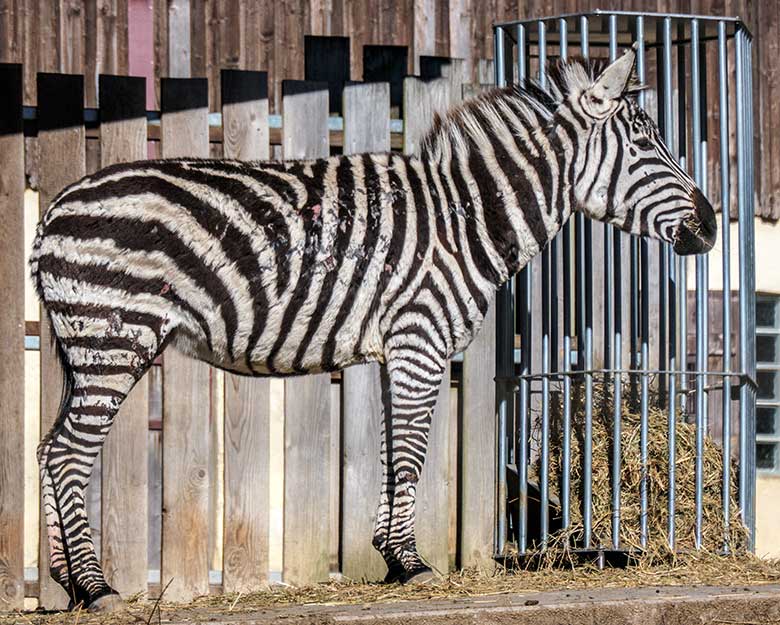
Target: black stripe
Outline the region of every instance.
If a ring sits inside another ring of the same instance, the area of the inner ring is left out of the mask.
[[[196,321],[203,331],[210,349],[213,345],[210,329],[204,315],[176,293],[176,285],[166,282],[163,278],[141,279],[121,270],[115,270],[106,266],[80,265],[46,253],[38,259],[41,270],[54,276],[60,276],[92,285],[112,288],[125,291],[133,295],[144,293],[160,296],[190,314]],[[73,224],[73,219],[52,221],[52,226],[66,225],[69,232],[90,232],[88,224],[86,230],[82,229],[85,224]],[[72,304],[63,304],[63,314],[75,314]],[[48,310],[53,311],[53,302],[47,301],[45,305]],[[126,320],[125,311],[120,311],[119,316]],[[123,241],[123,246],[128,248],[127,241]],[[97,220],[101,225],[105,224],[104,220]],[[94,233],[98,235],[107,233]]]
[[[192,278],[212,299],[219,307],[226,328],[227,348],[233,358],[233,344],[237,327],[237,313],[234,302],[228,290],[213,270],[173,231],[160,220],[144,221],[116,216],[105,216],[58,215],[46,227],[44,235],[51,233],[83,239],[101,238],[115,241],[118,246],[137,251],[163,251],[177,267]],[[84,202],[97,202],[146,193],[158,195],[168,202],[181,208],[192,216],[219,244],[225,255],[237,265],[247,263],[246,254],[255,257],[245,242],[239,245],[233,245],[232,237],[236,237],[237,230],[227,222],[219,212],[189,192],[176,185],[153,176],[132,176],[113,181],[108,181],[97,187],[75,191],[69,198]]]
[[[623,173],[623,161],[624,157],[623,140],[615,116],[610,119],[610,128],[615,135],[616,153],[612,169],[610,173],[610,182],[608,187],[607,200],[607,217],[612,219],[616,214],[615,196],[618,182]],[[606,127],[604,133],[606,136]]]
[[[266,359],[266,366],[270,372],[277,373],[276,357],[289,336],[301,308],[306,301],[313,281],[314,272],[317,267],[315,261],[319,251],[323,222],[322,212],[324,208],[320,205],[320,207],[308,206],[299,211],[304,230],[303,253],[301,259],[300,272],[291,297],[284,312],[278,335]]]
[[[403,251],[407,233],[407,201],[406,193],[396,167],[397,163],[396,159],[403,159],[397,155],[389,154],[387,170],[392,207],[393,221],[391,238],[384,266],[369,308],[362,321],[357,345],[362,344],[370,321],[377,312],[383,296],[387,295],[387,289],[392,278],[398,270]]]
[[[300,373],[305,372],[301,364],[303,358],[328,309],[334,290],[334,286],[339,276],[347,255],[350,239],[354,228],[355,212],[354,208],[355,178],[350,159],[346,157],[341,157],[336,174],[338,217],[338,222],[333,259],[335,266],[329,270],[323,282],[315,308],[307,326],[306,333],[300,343],[293,364],[293,370]],[[373,210],[369,205],[368,210]]]
[[[187,168],[176,162],[161,162],[156,164],[158,171],[213,188],[234,200],[249,214],[255,224],[262,228],[266,239],[273,249],[276,262],[276,282],[277,290],[284,290],[289,284],[289,265],[287,261],[290,250],[290,233],[284,216],[272,202],[267,201],[249,186],[238,180],[229,177],[230,174],[247,176],[255,180],[256,176],[249,176],[245,168],[237,167],[231,170],[216,168],[220,173],[199,169]],[[257,263],[253,263],[254,269],[249,275],[242,271],[250,282],[250,287],[261,287],[250,280],[251,275],[257,275]],[[251,253],[250,258],[256,255]]]
[[[461,168],[460,158],[457,153],[453,151],[451,163],[451,176],[460,200],[461,209],[463,213],[462,218],[468,244],[468,248],[475,266],[484,279],[494,284],[500,284],[499,275],[483,245],[482,239],[475,220],[472,207],[473,201],[468,186],[464,180]]]
[[[460,274],[471,296],[481,313],[485,313],[489,304],[483,293],[476,285],[466,263],[464,246],[461,240],[458,214],[452,191],[449,186],[449,182],[443,171],[444,164],[439,164],[439,179],[445,194],[445,203],[437,208],[440,210],[449,212],[455,245],[451,251],[447,248],[451,255],[456,261],[460,270]]]
[[[468,309],[462,298],[451,271],[444,261],[441,257],[438,251],[434,251],[433,263],[441,273],[448,286],[457,306],[465,327],[470,329],[472,325],[469,316]],[[442,307],[445,307],[448,323],[452,328],[452,321],[445,301]],[[441,295],[437,287],[436,292]],[[433,288],[429,288],[433,293]],[[484,313],[480,307],[480,312]],[[450,336],[455,336],[452,332]]]
[[[382,223],[381,196],[381,180],[372,159],[366,155],[363,159],[367,204],[366,227],[360,257],[354,268],[349,287],[343,297],[341,304],[323,348],[322,361],[325,370],[333,370],[339,367],[334,361],[336,347],[336,338],[355,302],[355,298],[359,289],[365,278],[366,271],[375,254]]]

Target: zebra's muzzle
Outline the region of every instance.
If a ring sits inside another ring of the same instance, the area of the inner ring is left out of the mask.
[[[693,193],[692,200],[694,207],[693,213],[679,225],[675,234],[673,248],[676,253],[681,255],[702,254],[710,251],[714,245],[717,237],[717,222],[715,213],[710,203],[699,190],[695,189]]]

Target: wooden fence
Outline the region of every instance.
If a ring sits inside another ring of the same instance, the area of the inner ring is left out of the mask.
[[[272,419],[281,382],[227,375],[168,350],[158,367],[138,384],[122,408],[95,471],[90,496],[91,523],[108,581],[125,595],[158,590],[170,581],[166,599],[183,600],[211,592],[257,590],[274,577],[269,568],[271,493],[283,483],[282,580],[293,585],[317,582],[339,572],[351,578],[378,579],[384,566],[370,544],[379,487],[380,394],[377,365],[356,366],[336,376],[318,375],[285,380],[283,417]],[[164,157],[221,155],[242,159],[323,157],[341,150],[346,153],[397,148],[413,153],[435,112],[462,96],[457,61],[445,77],[427,82],[411,77],[404,80],[403,133],[390,118],[389,84],[349,84],[343,94],[343,118],[328,117],[328,85],[285,81],[280,131],[269,123],[266,73],[226,69],[221,74],[221,117],[209,114],[207,79],[162,79],[160,124],[146,115],[144,78],[100,76],[97,115],[84,110],[82,75],[37,74],[38,109],[23,114],[23,66],[0,64],[0,287],[4,301],[0,332],[0,609],[21,607],[25,596],[36,597],[46,609],[66,606],[65,592],[49,578],[45,526],[25,525],[25,461],[25,430],[34,429],[23,389],[40,385],[40,432],[49,429],[60,401],[61,377],[44,320],[25,319],[25,242],[30,240],[30,218],[25,232],[25,159],[38,154],[39,211],[43,212],[59,189],[98,167],[157,154]],[[419,487],[418,537],[421,551],[438,570],[489,562],[493,551],[495,367],[494,316],[491,311],[479,339],[462,356],[443,385],[431,434],[430,454]],[[40,380],[29,379],[30,366],[25,367],[25,346],[35,343],[39,336]],[[24,544],[40,536],[37,571],[25,566]],[[283,469],[273,470],[269,459],[274,453],[283,457]],[[159,580],[149,569],[159,547]],[[150,437],[149,420],[161,422],[162,431]],[[161,485],[153,468],[161,462]],[[161,395],[161,415],[154,415]]]

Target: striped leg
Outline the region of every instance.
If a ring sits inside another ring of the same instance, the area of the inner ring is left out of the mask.
[[[391,459],[387,442],[392,425],[391,414],[390,378],[386,367],[382,366],[380,370],[380,374],[383,412],[382,417],[380,459],[382,467],[382,477],[380,499],[376,517],[373,545],[383,557],[388,567],[388,572],[384,581],[388,583],[401,581],[406,571],[388,546],[388,537],[390,528],[391,510],[394,488],[394,477],[392,471],[390,471]]]
[[[51,314],[52,324],[56,334],[66,380],[66,391],[58,417],[50,432],[44,437],[38,449],[43,501],[48,532],[51,576],[65,588],[71,600],[71,608],[80,604],[94,610],[115,608],[120,603],[117,594],[106,582],[94,549],[85,504],[85,496],[92,467],[122,402],[135,383],[149,368],[158,349],[159,339],[153,328],[124,323],[116,316],[108,321],[113,334],[75,336],[67,332],[85,326],[58,314]]]
[[[445,367],[441,362],[431,360],[429,352],[412,355],[412,348],[401,350],[405,355],[387,360],[390,383],[391,411],[389,437],[389,476],[385,491],[392,489],[389,499],[389,526],[387,531],[386,546],[404,570],[402,581],[408,581],[415,577],[422,578],[431,571],[417,552],[415,537],[415,504],[416,488],[424,463],[432,417]]]

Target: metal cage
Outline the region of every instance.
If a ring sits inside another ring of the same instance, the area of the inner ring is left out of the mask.
[[[579,551],[627,551],[621,540],[621,524],[637,523],[641,549],[657,531],[673,550],[678,549],[676,521],[676,433],[682,420],[695,425],[695,548],[702,547],[705,436],[712,437],[722,452],[720,550],[730,550],[731,497],[736,497],[752,550],[755,519],[755,332],[753,154],[751,34],[736,18],[597,11],[499,24],[494,27],[496,84],[500,86],[529,77],[544,85],[546,60],[575,54],[613,58],[636,41],[638,78],[651,88],[639,96],[641,105],[656,119],[667,145],[720,213],[718,248],[692,259],[676,256],[668,244],[633,237],[577,213],[538,258],[500,290],[497,303],[498,503],[495,546],[497,558],[546,547],[551,536],[551,500],[562,529],[570,528],[576,505],[581,523]],[[667,527],[648,526],[648,416],[652,406],[666,412]],[[611,414],[609,538],[593,536],[593,422],[597,411]],[[638,451],[642,470],[638,487],[640,513],[628,519],[621,512],[622,413],[626,400],[636,403],[639,417]],[[556,492],[551,492],[550,433],[552,412],[556,414],[561,450]],[[571,485],[572,439],[580,441],[581,484],[575,493]],[[580,392],[582,416],[574,419],[573,396]],[[600,387],[606,402],[594,407],[594,394]],[[528,481],[530,464],[538,467],[536,484]],[[714,354],[711,345],[721,335],[722,354]],[[738,242],[732,242],[731,224],[736,217]],[[732,486],[732,465],[738,473],[737,493]],[[721,266],[710,272],[710,261]]]

